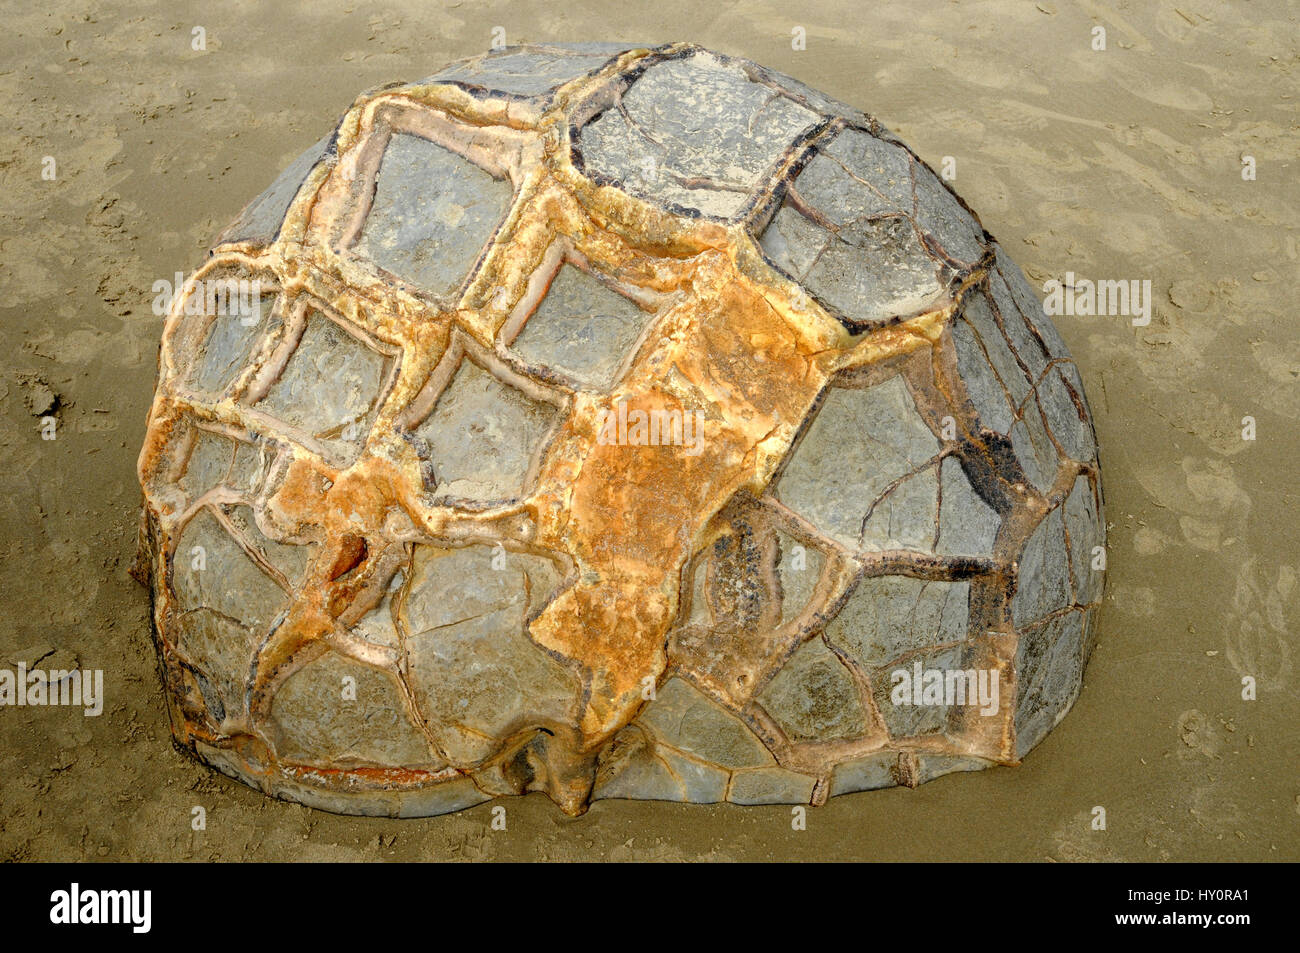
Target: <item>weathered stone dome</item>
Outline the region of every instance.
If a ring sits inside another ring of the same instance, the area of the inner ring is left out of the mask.
[[[650,50],[607,45],[517,47],[452,65],[424,81],[363,94],[336,127],[242,211],[177,298],[165,325],[157,391],[139,469],[146,496],[142,541],[174,737],[208,763],[269,793],[340,812],[415,815],[447,812],[505,794],[541,789],[572,813],[596,797],[819,803],[828,796],[1020,760],[1066,713],[1079,690],[1102,588],[1104,528],[1094,435],[1078,370],[1019,269],[932,170],[873,118],[752,63],[681,44]]]

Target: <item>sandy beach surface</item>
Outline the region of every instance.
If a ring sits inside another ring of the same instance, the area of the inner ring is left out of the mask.
[[[0,858],[22,860],[492,860],[1300,860],[1300,527],[1295,468],[1300,458],[1300,326],[1297,315],[1300,8],[1291,2],[992,0],[981,2],[602,2],[148,3],[52,0],[44,5],[6,2],[0,41],[0,97],[7,126],[0,145],[0,663],[103,669],[106,701],[98,718],[67,708],[0,708]],[[361,91],[387,81],[416,79],[489,46],[495,26],[512,42],[621,39],[649,45],[683,39],[761,62],[874,114],[935,167],[955,159],[955,187],[1038,286],[1053,278],[1150,280],[1154,307],[1145,327],[1126,316],[1061,316],[1056,321],[1082,370],[1098,428],[1109,531],[1109,579],[1098,644],[1076,708],[1023,765],[949,776],[919,787],[836,797],[792,831],[790,808],[598,801],[583,818],[567,819],[541,794],[507,801],[507,831],[492,831],[489,804],[441,818],[401,821],[340,817],[269,799],[186,759],[172,748],[147,624],[148,596],[131,578],[140,494],[134,469],[152,389],[161,319],[152,312],[154,282],[197,267],[211,238],[298,153],[321,136]],[[193,807],[206,808],[207,830],[191,830]],[[41,419],[57,418],[57,439],[42,440]],[[1243,676],[1255,679],[1257,698],[1243,700]],[[1094,27],[1105,28],[1106,50],[1093,50]],[[196,26],[204,30],[206,50],[191,49]],[[1100,805],[1107,829],[1092,829]]]

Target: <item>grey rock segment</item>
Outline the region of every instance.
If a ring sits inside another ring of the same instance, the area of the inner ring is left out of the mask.
[[[437,766],[428,742],[411,721],[396,682],[389,674],[331,653],[313,661],[292,675],[274,698],[272,713],[278,755],[294,762],[314,764]]]
[[[782,595],[782,611],[781,620],[783,624],[798,616],[810,602],[825,563],[825,556],[820,550],[792,538],[782,533],[779,537],[780,555],[778,566],[778,574]]]
[[[1029,394],[1030,384],[1000,328],[985,294],[976,293],[969,296],[962,313],[953,323],[953,337],[960,375],[982,426],[1000,434],[1006,434],[1012,425],[1017,409]]]
[[[178,602],[184,610],[208,609],[257,632],[265,632],[287,605],[288,596],[260,567],[218,521],[210,509],[204,507],[191,519],[180,536],[177,547],[182,556],[174,569],[173,584]]]
[[[196,501],[210,491],[226,482],[236,451],[235,442],[229,438],[202,428],[195,428],[190,451],[183,475],[178,479],[177,484],[191,503]]]
[[[843,740],[859,736],[867,730],[866,716],[858,700],[854,683],[847,669],[819,638],[800,647],[758,698],[764,708],[776,719],[791,741],[800,742]]]
[[[1100,601],[1104,579],[1104,571],[1093,568],[1095,547],[1104,547],[1105,537],[1101,514],[1088,478],[1080,475],[1066,500],[1064,506],[1064,520],[1070,543],[1070,562],[1075,604],[1088,605]]]
[[[614,383],[617,372],[640,335],[649,316],[630,300],[611,290],[596,278],[575,267],[565,265],[558,273],[545,296],[512,345],[512,350],[528,363],[557,373],[577,386],[605,390]]]
[[[315,543],[299,544],[286,544],[270,538],[264,534],[256,523],[252,509],[245,505],[226,506],[224,513],[246,546],[264,563],[268,565],[283,578],[287,587],[294,588],[302,582],[309,562],[317,547]]]
[[[909,218],[899,215],[886,215],[849,221],[832,231],[824,228],[788,204],[783,204],[760,240],[761,247],[775,265],[800,284],[831,312],[861,326],[919,313],[939,304],[945,294],[937,278],[936,265],[924,249]]]
[[[387,359],[333,321],[315,312],[309,318],[299,343],[278,380],[258,404],[257,408],[314,437],[334,446],[350,445],[352,452],[367,436],[387,370]]]
[[[512,499],[525,493],[525,477],[559,415],[553,406],[533,399],[484,371],[470,360],[463,360],[429,417],[415,429],[416,444],[431,463],[436,495],[483,503]]]
[[[1030,482],[1041,493],[1046,494],[1052,487],[1056,478],[1060,460],[1045,423],[1043,414],[1035,399],[1031,397],[1025,402],[1022,418],[1011,427],[1009,437],[1017,458]]]
[[[898,759],[898,752],[883,752],[841,762],[835,768],[832,776],[831,795],[836,795],[878,789],[896,785],[896,767]]]
[[[1013,621],[1018,629],[1072,604],[1072,597],[1062,511],[1057,507],[1046,516],[1031,535],[1020,556],[1016,587],[1011,604]]]
[[[241,302],[237,295],[228,299],[236,304],[235,313],[216,314],[210,320],[200,360],[190,368],[188,381],[196,391],[218,395],[231,385],[248,363],[253,348],[266,331],[273,333],[279,328],[279,320],[274,315],[274,296],[266,295],[260,296],[254,301]],[[256,307],[255,311],[242,311],[249,306]]]
[[[494,749],[493,738],[508,733],[571,723],[579,691],[578,678],[530,639],[526,623],[542,609],[561,580],[554,564],[544,557],[499,549],[483,544],[447,550],[417,545],[402,622],[408,635],[410,681],[424,718],[441,727],[439,741],[450,762],[459,767],[477,764]]]
[[[402,638],[394,615],[393,598],[403,587],[406,577],[404,572],[399,570],[390,582],[380,604],[360,618],[352,628],[352,634],[368,642],[394,650],[402,650]]]
[[[985,249],[983,230],[931,171],[913,160],[905,149],[861,129],[846,128],[809,160],[790,185],[790,192],[759,239],[764,252],[779,269],[798,282],[835,315],[855,329],[923,312],[945,300],[944,268],[969,268],[979,261]]]
[[[977,495],[964,471],[960,460],[954,456],[944,457],[941,467],[939,534],[937,552],[946,555],[990,556],[1001,520],[996,511]]]
[[[538,97],[552,92],[561,85],[600,69],[628,47],[622,44],[606,43],[587,43],[510,48],[473,59],[452,64],[422,81],[426,83],[451,82],[492,92],[526,98]]]
[[[984,238],[982,228],[938,178],[927,168],[917,163],[915,167],[916,217],[919,226],[946,254],[960,265],[968,267],[978,262],[984,251]]]
[[[1051,355],[1036,330],[1033,321],[1033,315],[1041,312],[1041,305],[1021,280],[1017,284],[1022,286],[1014,293],[1001,272],[996,270],[990,274],[989,285],[991,296],[1001,322],[1001,326],[1014,351],[1015,356],[1026,372],[1031,382],[1038,381],[1046,369]]]
[[[880,669],[872,681],[876,705],[887,727],[890,737],[895,740],[943,733],[946,729],[951,708],[942,698],[936,702],[925,698],[915,683],[915,663],[919,660],[923,672],[933,670],[945,673],[965,669],[962,650],[960,646],[920,651],[913,659],[890,670]],[[900,670],[913,677],[911,701],[895,703],[893,696],[894,672]]]
[[[808,803],[816,778],[780,768],[763,768],[737,772],[733,777],[728,797],[729,801],[741,805]]]
[[[373,203],[356,248],[358,253],[419,290],[435,296],[449,295],[458,289],[506,213],[513,194],[511,186],[455,154],[427,140],[412,135],[396,134],[391,138],[380,165]]]
[[[909,651],[960,642],[967,637],[969,612],[969,583],[965,581],[928,581],[902,576],[863,577],[837,616],[827,624],[826,633],[832,644],[843,651],[864,670],[875,670],[893,664]]]
[[[790,145],[819,121],[819,116],[785,96],[775,95],[772,89],[752,81],[740,66],[709,53],[697,53],[652,64],[624,91],[620,107],[607,109],[579,131],[576,144],[587,172],[618,184],[630,194],[666,206],[723,219],[732,219],[743,210],[760,184]]]
[[[902,378],[897,376],[866,389],[830,388],[818,412],[779,479],[776,497],[827,535],[851,549],[886,549],[904,545],[904,539],[917,548],[933,544],[936,476],[931,467],[918,482],[919,492],[904,489],[887,507],[890,519],[869,521],[874,504],[927,465],[942,446],[920,416]]]
[[[1015,724],[1017,756],[1021,756],[1036,745],[1059,720],[1073,703],[1080,686],[1083,664],[1081,639],[1082,635],[1083,612],[1071,611],[1021,634],[1016,656],[1017,703]]]
[[[774,763],[772,757],[762,743],[743,722],[704,695],[681,678],[672,678],[657,692],[655,699],[649,703],[638,719],[639,723],[651,731],[660,742],[675,748],[687,755],[713,763],[730,770],[768,765]]]

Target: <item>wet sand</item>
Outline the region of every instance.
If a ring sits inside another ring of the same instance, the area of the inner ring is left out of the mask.
[[[0,45],[0,95],[9,124],[0,160],[0,668],[44,658],[104,671],[106,706],[98,718],[67,708],[0,708],[0,858],[33,860],[684,859],[1300,860],[1300,666],[1296,460],[1300,458],[1300,335],[1296,331],[1299,17],[1294,4],[1026,2],[789,5],[782,3],[384,3],[368,9],[340,4],[56,3],[7,13]],[[1021,766],[946,777],[921,787],[842,796],[809,813],[807,831],[791,831],[790,809],[600,801],[581,819],[566,818],[541,795],[507,801],[508,830],[492,832],[489,804],[443,818],[403,821],[338,817],[271,800],[187,760],[172,749],[147,626],[147,594],[126,574],[134,554],[139,494],[134,468],[151,391],[161,320],[152,313],[153,283],[198,266],[210,239],[297,154],[317,139],[364,88],[416,78],[488,46],[495,25],[513,42],[620,39],[649,44],[685,39],[766,64],[875,114],[934,166],[955,158],[955,186],[1038,287],[1051,278],[1150,279],[1155,303],[1149,326],[1122,315],[1056,319],[1084,375],[1098,430],[1109,527],[1109,578],[1098,643],[1076,708]],[[57,439],[41,440],[40,418],[57,417]],[[207,808],[207,830],[190,830],[193,806]],[[1257,700],[1241,699],[1243,675],[1257,680]],[[1107,831],[1092,831],[1093,807],[1106,808]],[[1093,27],[1106,27],[1107,50],[1092,50]],[[194,27],[206,30],[206,52],[190,49]],[[1254,157],[1258,177],[1242,180],[1243,156]],[[807,50],[790,48],[795,26],[806,31]],[[1256,440],[1241,439],[1244,416],[1255,418]],[[42,179],[43,157],[54,156],[56,178]]]

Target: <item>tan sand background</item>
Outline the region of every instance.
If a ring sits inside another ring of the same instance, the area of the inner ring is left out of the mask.
[[[899,3],[663,0],[655,3],[200,2],[114,3],[5,3],[0,25],[0,424],[0,667],[40,658],[105,670],[107,705],[98,719],[67,709],[0,709],[0,856],[9,859],[695,859],[1300,860],[1300,667],[1296,466],[1300,461],[1300,317],[1297,313],[1298,9],[1293,2],[1003,0]],[[1099,430],[1110,537],[1110,575],[1098,646],[1077,707],[1022,766],[946,777],[923,787],[844,796],[808,813],[808,830],[792,831],[789,807],[699,806],[603,801],[574,821],[540,795],[507,801],[507,831],[492,832],[489,804],[449,817],[404,822],[338,817],[271,800],[186,760],[171,747],[149,638],[146,593],[129,578],[139,497],[133,468],[151,392],[160,320],[151,313],[152,282],[198,266],[210,238],[293,157],[323,134],[360,91],[388,80],[413,80],[487,47],[497,25],[510,42],[621,39],[651,44],[684,38],[782,70],[876,115],[934,165],[953,155],[958,189],[1036,283],[1062,275],[1152,280],[1156,313],[1143,329],[1123,317],[1062,317],[1057,321],[1083,372]],[[57,394],[58,439],[41,441],[38,419]],[[1241,700],[1242,675],[1258,679],[1258,701]],[[191,831],[192,807],[206,807],[207,831]],[[1106,27],[1107,50],[1091,50],[1091,28]],[[190,49],[194,26],[206,29],[207,52]],[[1241,179],[1244,155],[1256,157],[1257,181]],[[1091,830],[1091,810],[1104,806],[1108,830]],[[1243,416],[1257,419],[1257,440],[1241,439]],[[44,156],[56,157],[57,179],[40,178]],[[807,50],[792,50],[794,27],[806,30]]]

